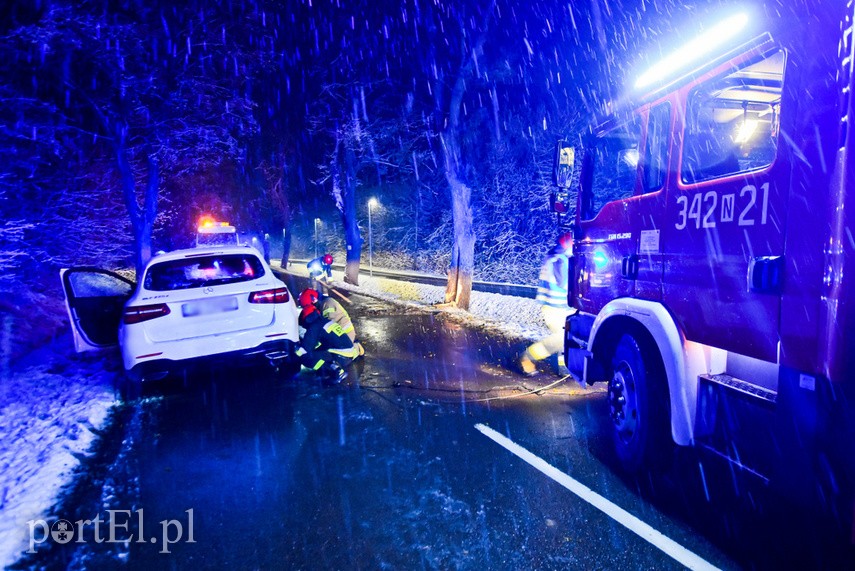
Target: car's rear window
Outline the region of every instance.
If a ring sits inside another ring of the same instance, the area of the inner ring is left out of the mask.
[[[167,261],[154,264],[149,268],[144,280],[144,288],[150,291],[169,291],[235,283],[257,279],[265,274],[264,266],[257,257],[251,254],[215,254]]]

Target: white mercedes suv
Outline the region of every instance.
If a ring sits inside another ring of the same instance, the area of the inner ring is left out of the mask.
[[[223,358],[228,361],[238,357],[262,356],[276,366],[298,370],[294,356],[295,344],[299,341],[297,308],[287,286],[276,277],[255,249],[238,246],[200,247],[158,255],[147,264],[141,281],[137,285],[118,274],[93,268],[62,269],[61,276],[77,351],[106,347],[118,342],[131,385],[129,389],[137,391],[142,380],[164,377],[170,372],[201,359]]]

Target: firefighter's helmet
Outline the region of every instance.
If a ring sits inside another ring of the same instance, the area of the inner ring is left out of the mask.
[[[565,233],[558,238],[557,243],[562,250],[568,251],[572,249],[573,243],[573,235],[570,233]]]
[[[319,292],[314,289],[307,289],[300,293],[299,299],[299,303],[301,307],[305,308],[313,305],[318,302],[319,298]]]
[[[303,307],[300,313],[299,317],[298,322],[301,327],[306,328],[306,326],[309,322],[313,321],[312,316],[320,317],[321,315],[319,309],[313,305],[310,304]]]
[[[333,263],[333,256],[330,254],[325,254],[323,257],[323,263],[328,266],[331,266]]]

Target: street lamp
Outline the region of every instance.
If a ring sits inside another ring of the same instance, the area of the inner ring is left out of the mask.
[[[318,229],[320,222],[320,218],[314,218],[314,236],[315,256],[316,259],[319,255],[318,250]]]
[[[368,202],[368,218],[369,240],[369,267],[370,275],[373,276],[373,246],[372,223],[372,209],[378,205],[378,201],[372,197]]]

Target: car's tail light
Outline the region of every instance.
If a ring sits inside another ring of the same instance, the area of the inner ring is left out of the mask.
[[[265,304],[270,303],[287,303],[290,298],[287,288],[278,288],[267,290],[252,292],[249,297],[249,303],[255,303]]]
[[[170,314],[170,310],[167,304],[153,304],[155,305],[130,306],[125,308],[122,321],[126,324],[134,324],[143,322]]]

